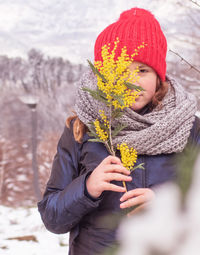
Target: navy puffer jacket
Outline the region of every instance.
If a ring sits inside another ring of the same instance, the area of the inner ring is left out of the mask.
[[[115,241],[116,230],[108,226],[108,222],[105,216],[115,215],[121,211],[119,206],[122,193],[107,191],[103,192],[101,197],[95,200],[90,197],[86,190],[85,181],[87,177],[100,163],[103,159],[109,155],[104,145],[100,143],[89,142],[87,133],[84,136],[83,143],[80,144],[75,141],[72,130],[65,127],[64,131],[58,144],[57,153],[54,159],[51,175],[46,188],[43,199],[37,204],[43,221],[47,229],[52,232],[57,234],[70,232],[70,238],[69,255],[88,255],[101,254],[105,247],[111,246]],[[176,153],[166,155],[162,154],[153,156],[143,155],[138,156],[137,164],[145,163],[145,170],[138,169],[132,172],[132,182],[127,183],[128,190],[138,188],[153,188],[157,185],[175,179],[176,175],[177,162],[175,159]],[[200,120],[196,117],[190,136],[190,141],[192,141],[193,146],[200,145]],[[121,186],[121,182],[114,182]]]

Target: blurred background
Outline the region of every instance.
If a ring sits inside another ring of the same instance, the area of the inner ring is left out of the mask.
[[[37,0],[33,1],[17,0],[10,0],[4,1],[0,0],[0,217],[0,254],[18,254],[17,246],[21,255],[22,249],[30,254],[54,254],[55,250],[45,250],[49,247],[42,236],[49,235],[45,232],[36,209],[36,202],[40,199],[51,170],[51,165],[56,149],[56,145],[64,127],[66,118],[72,113],[75,95],[76,84],[87,68],[87,59],[93,60],[93,49],[96,37],[106,26],[118,19],[122,11],[136,6],[151,10],[160,23],[168,41],[168,52],[167,56],[168,68],[168,73],[179,82],[188,90],[195,94],[200,103],[200,1],[184,0],[180,1],[172,0],[165,1],[157,0],[73,0]],[[54,248],[59,250],[59,254],[66,253],[67,242],[65,237],[55,238]],[[28,240],[20,240],[20,233]],[[34,249],[29,247],[31,242],[35,244]],[[23,221],[25,216],[30,217],[27,222]],[[35,225],[29,223],[35,221]],[[22,227],[22,220],[25,225]],[[44,246],[44,251],[40,250]]]

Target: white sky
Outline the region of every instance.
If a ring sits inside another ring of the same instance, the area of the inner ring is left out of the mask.
[[[169,0],[116,0],[63,0],[37,0],[33,1],[21,0],[0,0],[0,55],[19,56],[25,57],[28,51],[32,48],[40,49],[45,55],[56,56],[61,56],[73,62],[78,62],[86,64],[86,59],[93,59],[93,47],[96,37],[107,25],[115,21],[119,16],[122,11],[136,6],[147,9],[153,12],[158,19],[167,37],[171,34],[175,34],[179,32],[181,23],[186,17],[181,6],[176,3],[179,1]],[[176,47],[178,42],[169,36],[169,44]],[[180,2],[185,5],[192,4],[189,0],[184,0]],[[189,47],[183,43],[181,47]],[[179,22],[179,27],[177,27],[177,19]],[[193,8],[196,6],[193,3]]]

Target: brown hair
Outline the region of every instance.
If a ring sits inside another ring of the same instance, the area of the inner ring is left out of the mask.
[[[79,143],[83,142],[82,141],[83,136],[88,130],[87,126],[80,120],[76,114],[75,115],[68,117],[66,121],[66,125],[69,129],[70,127],[72,119],[73,121],[74,119],[73,128],[73,132],[75,140]]]
[[[70,127],[71,121],[74,120],[73,127],[73,132],[75,140],[79,143],[83,142],[82,141],[83,136],[88,130],[87,126],[80,120],[76,114],[75,115],[68,117],[66,121],[66,125],[69,129]],[[151,102],[150,107],[151,111],[154,108],[159,105],[162,107],[162,100],[167,92],[168,90],[168,80],[167,78],[165,82],[161,81],[159,77],[157,79],[156,92]]]
[[[169,81],[166,77],[166,81],[161,81],[158,75],[157,77],[156,92],[152,99],[152,100],[150,104],[150,110],[153,110],[156,106],[160,105],[161,108],[162,106],[162,100],[166,94],[168,90],[168,81]]]

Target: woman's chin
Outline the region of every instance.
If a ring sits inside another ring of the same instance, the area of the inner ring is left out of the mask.
[[[132,110],[136,112],[139,112],[141,110],[143,110],[141,109],[145,106],[142,106],[139,102],[135,102],[137,103],[134,103],[131,107]]]

